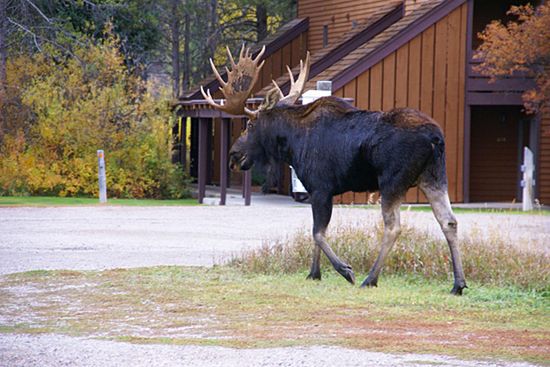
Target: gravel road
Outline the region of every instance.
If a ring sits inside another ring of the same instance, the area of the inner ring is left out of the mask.
[[[299,230],[309,230],[312,222],[310,206],[297,205],[290,201],[263,199],[249,207],[239,206],[216,207],[212,206],[177,207],[84,207],[0,208],[0,274],[40,269],[71,269],[80,270],[163,265],[210,265],[221,262],[235,252],[261,245],[262,241],[291,235]],[[463,361],[441,356],[419,355],[396,355],[329,347],[254,349],[245,350],[215,347],[140,345],[53,335],[24,335],[0,334],[0,366],[171,366],[175,365],[212,366],[316,366],[330,365],[357,366],[413,366],[431,364],[454,366],[530,366],[524,363],[504,363],[477,361]],[[458,214],[460,236],[475,230],[486,236],[496,232],[509,237],[516,245],[535,250],[550,251],[550,221],[548,216],[485,214]],[[339,207],[334,210],[332,224],[373,225],[381,220],[380,211]],[[402,212],[403,223],[441,235],[432,213]]]
[[[273,204],[263,202],[247,207],[242,206],[142,207],[61,207],[33,208],[0,208],[0,274],[40,269],[68,269],[81,270],[162,265],[209,265],[222,261],[235,252],[261,245],[263,241],[290,235],[299,230],[310,230],[312,221],[310,206],[299,206],[286,202]],[[510,237],[513,242],[525,248],[535,247],[550,252],[550,217],[546,216],[487,214],[468,214],[458,214],[460,235],[465,235],[473,230],[489,235],[493,232]],[[331,224],[373,225],[382,219],[379,210],[356,209],[345,207],[335,208]],[[431,212],[411,212],[401,213],[403,223],[432,232],[438,236],[442,236],[438,226]]]
[[[217,347],[154,345],[142,345],[99,340],[85,339],[54,335],[31,336],[23,335],[0,335],[0,365],[7,366],[46,367],[74,366],[91,367],[120,366],[144,367],[148,366],[165,367],[171,366],[224,367],[232,366],[245,367],[296,367],[347,366],[407,367],[446,366],[475,367],[504,366],[511,367],[529,367],[533,364],[517,362],[482,361],[462,360],[443,356],[419,354],[390,354],[323,346],[257,349],[238,349]]]

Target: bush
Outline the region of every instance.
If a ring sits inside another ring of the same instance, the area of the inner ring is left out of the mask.
[[[74,57],[63,58],[52,50],[36,55],[30,60],[12,59],[8,68],[9,73],[29,73],[28,77],[9,77],[18,85],[16,89],[21,103],[20,109],[30,110],[31,117],[20,128],[4,136],[0,154],[0,195],[31,195],[96,196],[98,192],[96,150],[101,149],[105,150],[108,194],[112,197],[147,198],[180,198],[188,195],[186,179],[181,168],[171,163],[171,125],[174,119],[166,98],[155,99],[147,91],[147,86],[141,78],[128,70],[119,51],[119,41],[111,35],[101,43],[86,42],[74,50]],[[40,67],[25,68],[25,62]]]
[[[513,286],[540,291],[549,291],[550,277],[550,255],[520,250],[508,240],[495,234],[485,239],[475,233],[460,242],[466,279],[481,283],[502,286]],[[452,281],[453,277],[449,250],[446,241],[433,238],[430,234],[408,227],[404,227],[392,250],[386,259],[382,274],[392,274],[423,277],[431,279],[439,279]],[[246,272],[274,274],[307,271],[310,267],[312,250],[314,245],[310,234],[299,233],[291,238],[264,244],[261,248],[249,251],[232,259],[229,264]],[[382,236],[382,225],[372,228],[341,227],[334,229],[327,239],[336,253],[353,267],[354,271],[360,273],[367,273],[377,257]],[[323,269],[332,268],[325,256],[321,256]]]

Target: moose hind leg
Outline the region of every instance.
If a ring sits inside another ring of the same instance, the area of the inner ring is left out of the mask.
[[[382,212],[384,223],[384,230],[380,253],[379,254],[365,281],[362,283],[361,287],[376,287],[379,275],[383,266],[385,258],[393,246],[397,237],[400,235],[400,206],[402,198],[394,199],[388,199],[382,196]]]
[[[435,216],[446,238],[451,254],[454,278],[454,285],[451,293],[457,295],[462,295],[463,289],[467,287],[464,274],[461,257],[458,246],[457,225],[457,221],[452,210],[449,197],[446,188],[434,188],[427,185],[420,185],[420,187],[428,199],[430,203]]]
[[[328,243],[325,238],[325,233],[331,217],[332,211],[332,196],[323,194],[314,193],[311,197],[311,202],[313,214],[313,236],[316,246],[326,255],[336,271],[342,275],[346,280],[352,284],[355,284],[355,276],[352,270],[351,266],[342,261],[334,252]],[[319,256],[320,254],[317,249],[314,253],[314,256],[312,266],[312,271],[313,271],[319,268]],[[319,272],[319,279],[320,277],[320,270]],[[313,272],[311,275],[315,275]]]

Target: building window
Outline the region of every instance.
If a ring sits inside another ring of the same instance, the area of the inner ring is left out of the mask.
[[[327,47],[328,45],[328,25],[324,25],[323,28],[323,48]]]

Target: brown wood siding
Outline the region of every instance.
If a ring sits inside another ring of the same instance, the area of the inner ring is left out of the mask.
[[[550,108],[546,108],[541,114],[539,146],[537,182],[538,190],[538,198],[541,203],[546,205],[550,204]]]
[[[444,131],[446,142],[447,172],[449,183],[449,196],[453,202],[463,202],[463,190],[464,98],[467,3],[453,11],[439,21],[336,92],[333,94],[353,98],[357,107],[373,110],[389,110],[396,107],[408,107],[417,108],[436,119]],[[366,196],[347,193],[335,199],[335,203],[363,203]],[[412,188],[406,195],[406,203],[426,202],[424,195],[416,188]]]
[[[396,6],[402,2],[401,0],[326,0],[322,1],[314,0],[300,0],[298,3],[298,17],[301,18],[309,17],[310,23],[309,33],[310,51],[313,53],[323,48],[323,26],[328,26],[328,40],[330,46],[346,33],[351,30],[354,20],[358,24],[364,23],[371,16],[382,6]]]

